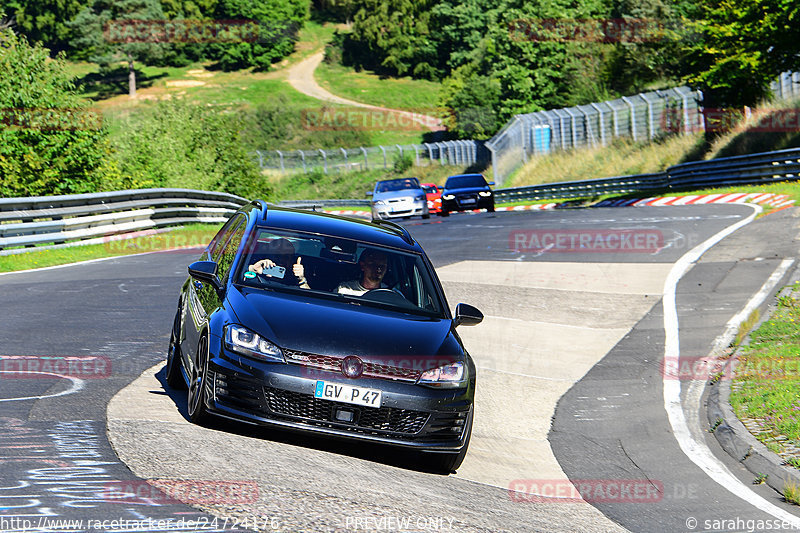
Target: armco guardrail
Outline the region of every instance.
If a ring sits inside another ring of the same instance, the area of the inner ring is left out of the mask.
[[[754,185],[783,181],[800,179],[800,148],[786,150],[687,163],[671,167],[662,173],[624,176],[591,180],[566,182],[499,189],[495,190],[497,200],[503,202],[530,200],[581,198],[612,194],[626,194],[661,189],[683,189],[713,187],[736,185]]]
[[[31,248],[18,248],[44,244],[63,245],[69,241],[91,242],[92,238],[194,222],[221,223],[249,200],[229,194],[182,189],[150,189],[76,195],[0,199],[0,254],[15,253]],[[654,190],[699,188],[736,185],[754,185],[800,179],[800,148],[779,151],[688,163],[674,166],[661,173],[628,176],[499,189],[495,190],[497,200],[503,202],[531,200],[582,198],[613,194],[627,194]],[[371,201],[362,199],[285,201],[280,205],[299,208],[361,206],[369,205]]]
[[[43,245],[63,246],[72,241],[88,242],[113,235],[195,222],[221,223],[249,200],[231,194],[184,189],[145,189],[137,190],[72,195],[0,199],[0,250],[5,254],[28,250],[32,248],[13,249],[19,247]]]

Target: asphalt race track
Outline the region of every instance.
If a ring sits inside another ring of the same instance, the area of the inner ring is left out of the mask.
[[[305,437],[222,421],[203,428],[186,421],[185,393],[166,388],[162,367],[180,285],[197,250],[156,253],[0,276],[0,429],[0,531],[210,531],[256,529],[264,531],[710,531],[783,530],[800,529],[799,513],[722,451],[704,422],[702,392],[691,376],[669,377],[662,364],[665,352],[679,348],[680,357],[690,361],[708,355],[728,323],[773,275],[772,294],[790,281],[796,266],[798,225],[792,208],[755,220],[715,244],[680,277],[687,254],[708,239],[754,215],[745,204],[465,214],[404,223],[428,252],[446,289],[451,309],[460,301],[476,305],[487,317],[480,326],[458,328],[478,367],[475,425],[469,455],[455,476],[430,473],[414,457],[389,449]],[[678,328],[670,329],[672,280]],[[68,526],[57,520],[84,520]]]

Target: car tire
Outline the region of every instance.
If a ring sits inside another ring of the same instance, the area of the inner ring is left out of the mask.
[[[473,416],[472,410],[468,416],[467,423],[466,436],[462,448],[459,452],[438,457],[438,462],[437,466],[439,470],[445,473],[455,473],[462,463],[466,456],[471,436]]]
[[[429,219],[430,217],[430,213],[426,213],[422,215],[422,219]]]
[[[195,424],[202,425],[207,421],[209,417],[206,404],[206,394],[208,374],[208,337],[204,335],[199,342],[191,377],[191,381],[189,386],[187,407],[190,420]]]
[[[449,216],[449,211],[444,208],[443,207],[440,213],[440,216],[445,217]]]
[[[492,202],[487,209],[488,212],[495,212],[495,206],[494,202]]]
[[[176,314],[171,334],[168,350],[166,366],[166,380],[168,385],[174,389],[186,389],[186,383],[181,371],[182,361],[180,346],[179,342],[180,336],[180,306]]]

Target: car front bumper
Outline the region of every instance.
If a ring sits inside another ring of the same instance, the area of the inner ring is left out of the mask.
[[[387,219],[394,218],[398,218],[414,216],[421,216],[429,214],[428,208],[426,199],[419,201],[391,201],[386,204],[379,205],[373,204],[372,208],[373,218]]]
[[[339,438],[393,445],[427,452],[456,453],[463,447],[474,394],[474,377],[464,389],[434,389],[408,382],[374,378],[348,379],[340,373],[291,363],[266,363],[226,353],[221,357],[213,357],[209,362],[209,389],[208,408],[213,414],[250,423]],[[382,390],[381,408],[354,405],[314,397],[317,380]],[[341,412],[352,413],[352,422],[343,422],[336,418]]]
[[[452,199],[442,199],[442,210],[451,211],[462,211],[480,209],[488,209],[494,206],[494,197],[492,196],[485,197],[474,194],[460,196],[459,195]]]

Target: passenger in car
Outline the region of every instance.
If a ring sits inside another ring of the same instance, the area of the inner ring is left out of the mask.
[[[386,253],[373,249],[367,249],[362,252],[358,263],[362,271],[362,275],[360,280],[353,280],[340,283],[336,289],[336,293],[353,296],[361,296],[369,290],[388,287],[389,286],[382,282],[388,266],[388,257]]]
[[[302,264],[302,258],[295,255],[295,249],[290,240],[283,238],[273,240],[268,243],[265,252],[269,257],[258,261],[248,267],[249,271],[259,274],[263,274],[269,277],[274,277],[269,272],[265,273],[265,270],[278,266],[285,268],[286,272],[282,280],[276,277],[276,280],[288,285],[295,285],[301,288],[311,289],[305,276],[305,270]]]

